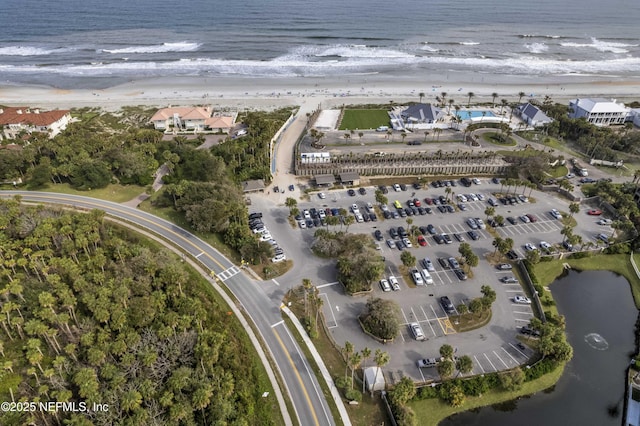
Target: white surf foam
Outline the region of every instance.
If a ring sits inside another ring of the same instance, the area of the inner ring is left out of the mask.
[[[461,45],[471,46],[473,45],[477,45],[481,44],[479,42],[469,41],[463,41],[458,43]]]
[[[40,47],[32,46],[9,46],[5,47],[0,47],[0,55],[9,56],[40,56],[53,54],[58,53],[62,53],[69,52],[75,50],[74,48],[59,48],[49,49]]]
[[[578,43],[572,42],[560,43],[560,45],[564,47],[583,48],[589,48],[597,50],[601,52],[608,52],[621,54],[629,52],[628,47],[637,47],[639,44],[630,44],[617,42],[613,42],[601,41],[592,36],[591,43]]]
[[[533,53],[537,54],[546,52],[548,50],[548,46],[544,43],[532,43],[528,44],[523,45],[532,53]]]
[[[163,43],[159,45],[137,46],[131,46],[126,48],[112,49],[102,49],[102,52],[114,54],[146,53],[153,53],[176,52],[181,52],[196,51],[201,45],[201,43],[189,42],[174,42],[172,43]]]

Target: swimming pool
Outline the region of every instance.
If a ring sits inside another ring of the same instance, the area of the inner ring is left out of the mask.
[[[462,120],[466,120],[474,118],[489,117],[495,117],[495,114],[488,110],[468,110],[464,111],[458,111],[456,115]]]

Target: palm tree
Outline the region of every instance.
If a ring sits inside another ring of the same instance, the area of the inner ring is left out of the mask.
[[[424,98],[425,94],[424,92],[420,92],[419,95],[419,102],[422,103],[422,99]]]
[[[501,106],[500,115],[504,114],[503,113],[503,109],[508,105],[508,103],[507,99],[502,99],[501,102]]]
[[[359,132],[358,134],[359,140],[361,143],[361,138],[362,138],[364,134],[363,132]]]
[[[389,131],[388,129],[386,133],[387,135],[387,139],[391,141],[392,143],[393,141],[393,132],[390,128]]]
[[[364,393],[365,389],[365,376],[364,372],[366,369],[366,364],[368,360],[371,355],[371,350],[367,347],[365,347],[361,352],[363,365],[362,386],[362,393]]]
[[[345,360],[345,379],[347,376],[349,361],[351,356],[354,352],[354,347],[352,343],[346,340],[344,348],[342,350]]]
[[[455,100],[452,98],[451,97],[448,101],[448,110],[447,114],[450,115],[451,115],[451,107],[455,104]]]
[[[580,207],[579,203],[570,203],[569,208],[571,215],[570,213],[571,218],[574,214],[579,212],[580,208]]]
[[[518,98],[518,103],[521,103],[522,98],[526,95],[526,93],[521,91],[521,92],[518,93],[519,99]]]
[[[489,216],[493,216],[495,213],[495,208],[491,206],[489,207],[487,207],[484,212],[486,216],[487,221]]]
[[[443,108],[445,104],[445,100],[447,96],[447,93],[446,92],[442,92],[441,95],[442,106]]]
[[[345,232],[349,233],[348,232],[348,229],[350,225],[351,225],[355,222],[355,218],[353,215],[349,215],[347,216],[346,216],[344,221],[346,226]]]
[[[407,135],[407,133],[403,131],[404,132],[401,132],[402,141],[404,144],[405,139]]]
[[[492,96],[492,107],[495,107],[495,101],[498,96],[499,96],[497,92],[493,92],[491,96]]]
[[[459,374],[466,374],[470,373],[473,369],[473,362],[471,358],[467,355],[464,355],[457,359],[456,364],[456,369],[458,370]]]
[[[424,132],[425,138],[424,136],[424,141],[426,144],[427,137],[429,134],[429,132],[427,131]],[[639,174],[640,177],[640,171],[637,171]],[[640,170],[639,168],[638,170]]]
[[[378,373],[383,366],[387,364],[390,360],[390,355],[386,352],[381,351],[380,349],[376,349],[374,357],[374,362],[375,362],[378,369],[376,370],[376,374],[374,379],[374,383],[372,385],[371,393],[373,396],[373,388],[377,380]]]
[[[471,106],[470,105],[471,98],[475,97],[475,93],[473,92],[469,92],[467,93],[468,99],[468,103],[467,107]]]
[[[349,359],[349,364],[351,371],[351,376],[352,388],[353,390],[354,380],[354,375],[355,369],[359,367],[362,361],[362,355],[358,352],[354,352]]]

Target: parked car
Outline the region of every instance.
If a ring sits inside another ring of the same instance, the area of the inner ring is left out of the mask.
[[[355,196],[356,194],[355,190],[351,189],[350,189],[347,191],[349,196]]]
[[[395,240],[391,239],[390,239],[386,242],[388,246],[388,247],[392,249],[395,247]]]
[[[457,269],[460,267],[459,263],[455,257],[451,257],[447,259],[452,269]]]
[[[510,270],[512,269],[512,265],[507,263],[501,263],[496,266],[497,269],[502,270]]]
[[[475,222],[476,222],[479,229],[486,229],[486,225],[485,225],[483,220],[479,218],[475,218]]]
[[[614,222],[610,219],[601,219],[596,222],[600,225],[610,225]]]
[[[515,277],[511,276],[507,277],[502,277],[500,280],[501,282],[506,283],[514,284],[518,283],[518,281]]]
[[[424,358],[426,359],[421,359],[416,362],[417,367],[420,368],[427,368],[436,367],[438,364],[438,360],[435,358]]]
[[[432,277],[430,273],[425,269],[424,268],[421,272],[421,274],[425,283],[428,284],[434,284],[433,278]]]
[[[455,312],[455,309],[453,304],[450,299],[446,296],[442,296],[440,299],[440,303],[442,307],[447,314],[451,314]]]
[[[424,285],[424,281],[421,274],[416,270],[413,270],[412,273],[412,278],[415,284],[419,286]]]
[[[402,238],[402,241],[406,248],[412,248],[413,247],[411,242],[408,238],[404,237],[406,238]]]
[[[509,259],[513,260],[517,260],[519,257],[517,253],[513,250],[509,250],[506,255]]]
[[[525,250],[528,251],[535,251],[538,249],[535,246],[530,243],[526,243],[524,246]]]
[[[389,276],[389,282],[394,291],[396,291],[400,290],[399,282],[395,276]]]
[[[377,241],[382,241],[384,238],[382,232],[380,230],[376,230],[374,233],[374,236]]]
[[[430,223],[427,227],[428,232],[433,235],[437,233],[437,231],[435,227],[431,224]]]
[[[452,239],[451,238],[448,234],[444,233],[443,232],[442,237],[447,245],[452,243]]]
[[[399,184],[393,184],[393,188],[395,192],[400,192],[401,190],[401,188]]]
[[[427,242],[424,236],[420,235],[419,237],[418,235],[417,241],[420,246],[427,246]]]
[[[476,231],[472,230],[471,230],[467,232],[467,233],[472,240],[477,240],[481,237],[479,235]]]
[[[556,209],[552,209],[550,212],[550,215],[556,219],[562,219],[562,216],[560,212]]]
[[[461,234],[457,233],[455,234],[454,235],[455,239],[459,242],[464,242],[465,240],[463,236]]]
[[[392,290],[388,280],[386,279],[381,279],[380,281],[380,285],[381,289],[385,292],[388,292]]]
[[[515,225],[517,222],[517,220],[513,217],[506,217],[507,221],[513,225]]]
[[[468,278],[466,273],[461,269],[455,269],[454,272],[458,279],[462,281],[464,281]]]
[[[532,214],[527,214],[526,217],[528,217],[531,222],[534,223],[538,221],[536,220],[538,220],[536,216]]]
[[[552,248],[551,244],[545,241],[541,241],[539,244],[540,248],[542,248],[544,250],[550,250]]]
[[[443,244],[445,241],[441,234],[437,234],[433,236],[434,239],[437,244]]]
[[[445,269],[449,269],[449,265],[447,259],[443,258],[438,258],[438,261],[441,266]]]
[[[592,210],[588,210],[587,213],[588,215],[597,216],[601,215],[602,213],[602,211],[597,209],[590,209]]]
[[[520,295],[516,295],[515,297],[514,295],[514,302],[520,304],[531,304],[531,300],[528,298],[524,296]]]
[[[422,262],[425,268],[430,272],[434,272],[435,270],[435,269],[431,260],[427,257],[425,257]]]
[[[423,341],[426,340],[426,337],[419,323],[416,322],[414,323],[409,324],[409,328],[415,340],[419,341]]]
[[[471,229],[475,229],[474,230],[478,228],[478,226],[476,222],[473,218],[468,218],[466,222]]]
[[[533,329],[532,327],[526,326],[524,326],[520,328],[520,333],[524,334],[525,335],[529,335],[535,337],[540,337],[541,334],[539,330]]]

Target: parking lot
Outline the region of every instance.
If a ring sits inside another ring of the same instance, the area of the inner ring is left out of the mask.
[[[356,348],[379,348],[390,353],[391,359],[387,369],[400,375],[408,375],[417,380],[428,380],[437,376],[436,368],[417,368],[417,359],[436,357],[440,346],[447,343],[456,348],[458,355],[470,355],[474,363],[473,375],[494,371],[526,363],[533,352],[527,346],[519,347],[516,338],[519,328],[528,324],[534,314],[529,304],[514,302],[514,297],[527,295],[519,282],[500,282],[501,277],[514,277],[513,271],[500,271],[484,257],[494,251],[491,227],[488,223],[482,228],[472,229],[467,220],[478,218],[487,223],[485,211],[502,187],[486,178],[468,187],[461,185],[435,188],[431,185],[417,189],[407,186],[405,190],[395,191],[392,186],[387,187],[388,212],[400,212],[394,205],[397,200],[405,214],[417,207],[415,202],[411,208],[408,201],[418,200],[425,213],[385,218],[384,211],[375,201],[375,187],[364,187],[364,191],[339,189],[310,194],[310,200],[297,203],[305,227],[286,231],[302,246],[298,251],[291,246],[287,251],[295,261],[311,261],[296,258],[296,253],[307,252],[316,227],[326,225],[326,218],[335,213],[355,216],[352,207],[354,203],[362,218],[348,226],[348,232],[370,234],[385,259],[385,279],[394,276],[398,281],[399,291],[384,291],[378,284],[374,285],[372,295],[395,300],[401,308],[401,334],[393,343],[381,344],[362,333],[356,318],[365,308],[366,298],[345,296],[342,286],[332,277],[327,277],[327,269],[323,267],[324,278],[311,279],[320,290],[326,322],[337,343],[352,342]],[[505,221],[504,225],[493,228],[497,236],[514,239],[514,252],[524,258],[526,243],[538,247],[543,240],[560,249],[562,222],[549,214],[552,208],[568,213],[568,202],[553,195],[533,191],[528,200],[506,205],[497,202],[494,214],[516,219],[515,224]],[[452,315],[456,315],[455,307],[481,296],[480,287],[487,284],[497,292],[490,324],[477,330],[456,334],[449,315],[440,304],[440,297],[448,296],[454,307]],[[429,257],[435,269],[430,273],[433,283],[417,286],[401,276],[399,267],[401,250],[408,250],[419,260]],[[458,249],[461,240],[469,243],[481,261],[473,270],[473,277],[461,281],[450,267],[443,267],[437,260],[460,256]],[[592,241],[595,234],[611,227],[596,225],[597,218],[586,215],[586,208],[574,216],[577,222],[574,233],[583,235],[584,241]],[[411,247],[403,247],[401,235],[394,235],[400,226],[409,231],[411,226],[422,228],[418,235],[423,235],[426,246],[417,245],[417,235],[411,238]],[[410,333],[408,324],[418,322],[426,336],[426,341],[416,341]],[[442,212],[432,200],[442,196],[450,200],[454,213]],[[519,218],[526,214],[534,215],[536,222],[525,223]],[[459,194],[476,195],[476,200],[470,197],[464,202],[459,201]],[[365,222],[364,217],[370,211],[375,214],[375,221]],[[341,223],[328,229],[345,230],[348,225]],[[450,236],[450,241],[435,240],[443,234]],[[470,238],[469,231],[477,233],[477,239]],[[435,234],[426,229],[430,224],[435,228]],[[380,231],[382,238],[374,238],[375,231]],[[310,210],[315,210],[316,224]]]

